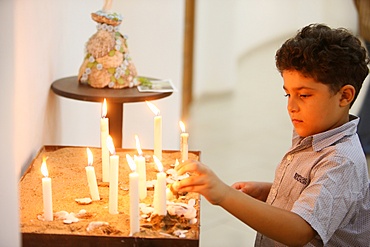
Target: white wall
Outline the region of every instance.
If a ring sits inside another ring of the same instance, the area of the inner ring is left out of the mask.
[[[262,1],[254,0],[235,0],[231,1],[217,0],[198,0],[196,5],[197,11],[196,20],[197,24],[196,29],[194,84],[194,97],[199,98],[205,94],[216,93],[234,90],[237,77],[238,60],[256,47],[275,39],[294,35],[297,30],[310,23],[324,23],[333,27],[345,27],[356,32],[357,28],[356,12],[352,0],[313,0],[309,1],[303,0],[266,0]]]
[[[13,121],[15,113],[14,110],[14,75],[12,72],[14,69],[14,41],[13,22],[14,2],[10,1],[0,1],[0,14],[1,18],[0,27],[1,32],[0,37],[0,53],[3,60],[0,65],[0,114],[1,118],[0,125],[0,182],[0,198],[2,198],[0,204],[0,218],[6,223],[1,226],[0,233],[0,246],[19,246],[19,240],[18,225],[19,225],[17,205],[18,198],[17,189],[18,174],[16,172],[14,159],[16,151],[13,147],[15,146]]]
[[[1,27],[0,44],[1,59],[0,74],[0,113],[2,117],[0,124],[1,147],[0,156],[0,184],[1,208],[0,218],[7,223],[0,228],[0,246],[19,246],[19,240],[17,194],[17,183],[23,170],[27,167],[43,145],[63,145],[96,146],[100,145],[99,132],[100,104],[73,100],[57,96],[49,90],[51,83],[60,78],[76,75],[83,58],[85,42],[96,32],[96,24],[89,15],[103,7],[103,0],[82,1],[78,0],[49,1],[43,0],[0,0]],[[128,42],[132,57],[140,75],[172,79],[177,88],[181,89],[182,67],[183,25],[184,1],[160,0],[153,1],[137,0],[116,0],[111,9],[126,15],[120,31],[130,37]],[[153,115],[144,103],[125,107],[125,119],[124,132],[128,138],[124,142],[124,146],[134,148],[134,133],[138,133],[144,148],[151,148],[153,140],[152,128]],[[178,124],[180,113],[181,94],[175,93],[166,99],[153,101],[161,111],[163,118],[163,148],[168,149],[178,148],[179,129]]]

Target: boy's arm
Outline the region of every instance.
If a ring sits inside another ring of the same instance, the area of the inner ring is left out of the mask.
[[[225,189],[226,191],[225,195],[218,205],[222,207],[243,222],[262,234],[270,238],[289,246],[301,246],[307,244],[316,234],[312,227],[302,218],[298,215],[292,212],[269,205],[261,201],[257,200],[234,189],[226,185]]]
[[[266,182],[258,182],[248,181],[246,182],[238,182],[234,183],[231,187],[244,193],[254,198],[264,202],[266,201],[269,193],[272,186],[272,183]]]
[[[298,214],[272,206],[243,193],[225,184],[215,175],[211,169],[199,162],[195,161],[187,161],[176,168],[179,175],[189,172],[191,176],[183,180],[177,182],[173,185],[174,189],[183,192],[197,192],[201,194],[211,203],[222,207],[243,222],[262,234],[281,243],[291,246],[301,246],[309,242],[316,234],[312,227],[302,218]]]

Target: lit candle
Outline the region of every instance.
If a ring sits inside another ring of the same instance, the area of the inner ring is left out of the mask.
[[[116,155],[115,148],[113,142],[113,141],[110,135],[108,135],[107,140],[107,145],[110,152],[111,153],[109,165],[110,167],[109,175],[110,173],[109,180],[109,213],[112,214],[118,214],[118,177],[119,169],[118,171],[119,165],[119,157],[120,156]]]
[[[153,158],[157,166],[158,171],[157,176],[157,180],[155,186],[153,203],[154,207],[154,213],[160,215],[165,215],[167,214],[166,203],[166,173],[163,172],[163,166],[161,162],[157,157],[153,155]]]
[[[130,207],[130,235],[132,235],[135,233],[140,231],[139,206],[139,175],[136,171],[136,165],[134,161],[129,154],[126,154],[126,158],[132,172],[129,175],[129,185]]]
[[[135,135],[136,145],[137,150],[138,152],[138,156],[135,155],[134,158],[139,176],[139,194],[140,200],[144,200],[147,196],[146,176],[146,164],[145,157],[143,157],[139,139],[137,135]]]
[[[95,171],[94,167],[92,166],[93,162],[93,155],[90,149],[88,148],[87,147],[88,162],[88,166],[85,167],[87,178],[89,188],[90,192],[91,198],[93,201],[99,201],[100,199],[97,183]]]
[[[42,177],[42,183],[43,199],[44,213],[44,217],[45,221],[53,221],[53,214],[52,197],[52,193],[51,178],[48,177],[48,171],[46,163],[46,159],[47,158],[43,157],[43,161],[41,167],[41,171],[44,177],[43,179]]]
[[[146,101],[147,104],[151,110],[155,115],[154,120],[154,155],[160,160],[162,160],[162,117],[159,115],[160,113],[159,109],[153,104],[150,102]]]
[[[101,139],[102,159],[102,181],[105,182],[109,182],[109,151],[107,147],[106,141],[109,134],[109,120],[110,119],[106,118],[107,112],[107,105],[105,97],[104,100],[102,107],[102,115],[100,124],[101,134]]]
[[[181,157],[182,161],[184,161],[188,159],[188,140],[189,134],[185,132],[185,126],[183,122],[181,121],[180,120],[179,124],[182,132],[180,136],[180,143]]]

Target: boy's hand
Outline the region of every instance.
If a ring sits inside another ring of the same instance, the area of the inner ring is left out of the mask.
[[[235,182],[231,187],[242,192],[251,196],[257,199],[265,202],[269,193],[272,184],[271,183],[259,182]]]
[[[197,161],[188,160],[183,163],[179,164],[176,168],[178,175],[182,175],[186,173],[191,174],[188,178],[178,181],[173,184],[174,189],[180,192],[196,192],[201,194],[211,203],[217,205],[222,202],[227,192],[231,188],[220,180],[213,171],[203,164]]]

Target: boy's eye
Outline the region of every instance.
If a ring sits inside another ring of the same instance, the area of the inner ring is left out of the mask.
[[[290,97],[290,94],[285,94],[284,97]]]
[[[309,97],[311,95],[301,94],[300,97],[305,98]]]

